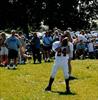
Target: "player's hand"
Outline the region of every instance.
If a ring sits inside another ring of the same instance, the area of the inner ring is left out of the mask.
[[[65,47],[62,51],[63,56],[66,56],[66,49]]]
[[[57,56],[61,56],[62,51],[61,48],[58,48],[57,52]]]

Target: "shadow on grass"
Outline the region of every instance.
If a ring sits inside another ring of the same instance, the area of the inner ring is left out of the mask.
[[[70,82],[72,80],[77,80],[79,78],[72,76],[70,76],[69,78]]]
[[[58,91],[50,91],[53,93],[58,93],[60,95],[76,95],[76,93],[74,93],[70,92],[70,93]]]

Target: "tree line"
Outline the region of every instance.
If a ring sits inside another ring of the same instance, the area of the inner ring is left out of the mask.
[[[68,27],[72,27],[72,29],[90,28],[90,22],[98,17],[98,5],[97,0],[0,0],[0,30],[3,29],[10,28],[14,28],[14,29],[18,28],[22,29],[25,33],[29,33],[28,32],[29,27],[33,30],[39,29],[40,27],[40,22],[43,21],[47,26],[48,24],[50,29],[57,27],[61,29],[65,29]]]

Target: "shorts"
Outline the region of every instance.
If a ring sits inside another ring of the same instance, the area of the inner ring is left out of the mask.
[[[52,48],[52,46],[43,46],[43,50],[46,51],[50,51]]]
[[[9,59],[13,59],[18,57],[18,51],[11,49],[9,49],[8,56]]]
[[[0,55],[8,55],[8,49],[5,47],[0,47]]]

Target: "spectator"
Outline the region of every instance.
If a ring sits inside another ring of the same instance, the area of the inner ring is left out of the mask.
[[[22,54],[21,44],[20,40],[15,36],[16,32],[15,30],[12,30],[11,33],[12,34],[11,37],[8,38],[5,42],[8,48],[8,63],[7,67],[10,68],[10,64],[12,59],[14,60],[13,63],[13,67],[15,70],[17,63],[18,53],[20,52],[18,50],[19,48]]]
[[[44,57],[45,63],[46,61],[50,62],[50,54],[52,46],[52,44],[53,40],[51,34],[50,36],[49,32],[46,32],[45,35],[44,34],[42,41],[43,39],[43,47]]]
[[[54,43],[55,41],[59,41],[60,35],[60,33],[58,31],[57,29],[54,33],[53,38]]]
[[[94,41],[93,40],[89,41],[89,42],[87,46],[88,48],[89,58],[92,59],[94,58]]]
[[[33,37],[31,41],[32,49],[33,55],[34,65],[36,63],[36,59],[38,59],[39,63],[41,63],[41,59],[40,48],[40,39],[37,35],[37,33],[35,33],[34,32]]]
[[[1,35],[1,32],[0,34],[0,66],[1,64],[1,58],[2,60],[1,53],[1,48],[3,39]]]
[[[83,41],[84,40],[80,40],[80,41],[81,42],[77,43],[76,48],[76,58],[80,59],[80,58],[84,59],[85,55],[85,45]]]
[[[21,31],[17,34],[20,35],[18,37],[20,41],[22,46],[22,50],[25,55],[26,50],[26,46],[25,37]],[[21,64],[25,64],[26,60],[24,56],[20,54],[19,57],[19,63]]]
[[[2,39],[0,40],[2,40],[1,42],[1,46],[0,50],[1,48],[0,52],[1,60],[1,64],[2,66],[6,66],[8,62],[8,50],[5,45],[6,35],[5,31],[4,33],[3,31],[1,34]]]
[[[85,31],[83,30],[81,30],[79,35],[78,36],[78,41],[82,41],[81,40],[84,42],[87,42],[87,38],[85,36]]]

